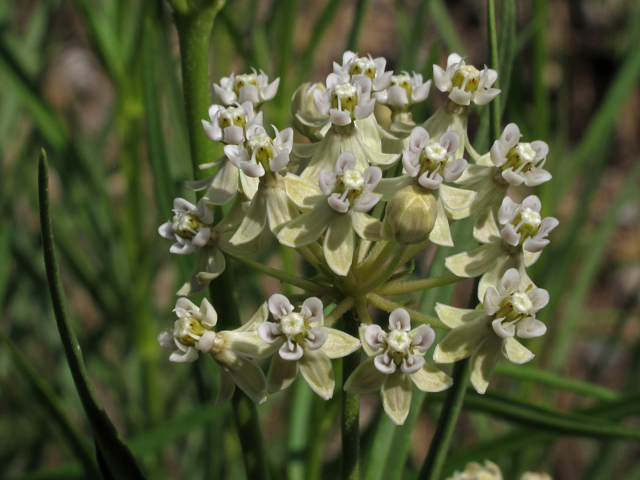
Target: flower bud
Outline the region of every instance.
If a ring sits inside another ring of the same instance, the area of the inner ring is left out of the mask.
[[[324,117],[316,108],[313,94],[313,90],[318,89],[324,92],[326,88],[324,84],[320,83],[310,84],[312,83],[304,83],[296,90],[292,98],[291,107],[292,120],[294,128],[303,135],[316,141],[318,140],[314,134],[318,128],[311,125],[305,120],[310,117],[319,118]],[[303,117],[298,116],[299,111]]]
[[[397,192],[388,203],[386,207],[383,228],[383,237],[391,238],[402,244],[406,245],[420,243],[427,239],[434,227],[437,216],[437,200],[433,194],[417,186],[408,186]]]

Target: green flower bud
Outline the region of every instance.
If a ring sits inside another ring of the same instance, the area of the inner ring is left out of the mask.
[[[437,218],[437,200],[433,194],[417,186],[408,186],[397,192],[387,204],[383,229],[383,235],[405,245],[416,244],[425,241],[433,229]]]

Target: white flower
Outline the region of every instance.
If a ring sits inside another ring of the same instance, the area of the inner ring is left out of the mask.
[[[551,179],[551,174],[543,169],[549,149],[547,143],[543,141],[536,141],[529,143],[518,142],[521,136],[520,130],[515,123],[507,125],[499,139],[495,141],[490,153],[491,160],[495,166],[501,168],[503,177],[509,184],[517,186],[523,183],[527,186],[532,187],[537,186]]]
[[[402,109],[404,111],[409,111],[410,107],[425,100],[429,94],[431,84],[431,80],[424,82],[421,74],[416,74],[414,71],[411,77],[406,71],[402,75],[392,76],[389,87],[386,89],[372,94],[378,103],[386,105],[392,108]]]
[[[468,463],[464,471],[462,472],[455,472],[454,475],[446,480],[503,480],[503,477],[500,468],[492,462],[485,460],[484,466],[474,462]]]
[[[354,76],[363,75],[371,79],[372,83],[373,91],[378,91],[386,89],[389,85],[393,72],[389,71],[385,73],[386,59],[382,57],[373,59],[370,55],[367,57],[359,57],[357,53],[348,51],[343,54],[342,66],[335,62],[333,63],[334,73],[346,82],[350,82]]]
[[[242,105],[232,106],[226,108],[215,104],[209,108],[209,116],[211,121],[202,120],[203,127],[206,135],[213,141],[229,144],[239,144],[244,140],[246,130],[253,125],[262,125],[262,112],[255,114],[252,102],[246,101]]]
[[[346,276],[351,267],[355,250],[355,233],[366,240],[379,240],[380,225],[379,221],[365,214],[376,205],[380,197],[373,192],[382,176],[381,170],[377,167],[368,167],[364,171],[358,168],[354,155],[350,152],[344,152],[338,157],[333,173],[325,169],[321,171],[318,185],[291,174],[285,176],[285,187],[288,196],[304,213],[296,218],[282,229],[278,235],[278,240],[284,245],[296,248],[315,242],[326,231],[323,246],[324,255],[328,265],[337,275]]]
[[[245,175],[256,178],[264,176],[266,171],[276,172],[284,169],[288,165],[293,144],[293,128],[288,128],[279,133],[276,127],[272,126],[275,132],[275,138],[272,140],[261,125],[255,125],[248,129],[246,135],[246,140],[243,145],[226,145],[224,150],[230,162],[243,171]]]
[[[268,393],[275,393],[289,386],[296,378],[299,371],[313,390],[325,400],[332,397],[335,385],[332,366],[330,360],[348,355],[360,347],[359,340],[343,332],[324,326],[323,304],[318,298],[312,297],[305,300],[299,312],[295,312],[294,307],[286,297],[276,293],[267,302],[275,322],[262,322],[257,327],[257,335],[265,343],[272,346],[272,350],[278,349],[278,354],[273,356],[267,378]]]
[[[449,93],[449,98],[454,102],[460,105],[468,105],[472,102],[478,105],[484,105],[488,103],[500,93],[500,90],[491,87],[498,77],[497,71],[485,67],[481,72],[472,65],[466,65],[464,60],[457,53],[451,53],[448,58],[446,71],[441,68],[437,65],[433,65],[434,81],[437,87],[440,91]]]
[[[546,473],[541,473],[525,472],[520,478],[520,480],[552,480],[552,478]]]
[[[210,238],[211,230],[210,224],[213,222],[213,212],[210,206],[201,199],[196,206],[181,197],[174,200],[174,206],[173,211],[175,214],[172,221],[168,221],[160,226],[158,231],[162,237],[175,241],[169,252],[183,255],[190,254],[198,248],[206,245]]]
[[[229,77],[223,77],[220,81],[220,85],[214,84],[215,93],[223,104],[230,105],[237,103],[243,104],[248,101],[252,103],[256,109],[263,103],[274,98],[277,93],[280,78],[278,78],[269,84],[267,75],[261,70],[259,74],[253,69],[253,73],[240,75],[236,76],[233,72]]]
[[[534,317],[537,311],[546,306],[549,300],[548,292],[529,284],[523,288],[519,271],[513,268],[506,271],[496,286],[487,288],[482,301],[482,308],[468,310],[437,304],[436,311],[440,319],[452,329],[437,347],[434,353],[434,360],[438,363],[449,363],[458,361],[471,356],[471,382],[478,393],[485,393],[496,362],[501,352],[513,363],[525,363],[532,359],[534,355],[514,338],[517,336],[524,339],[542,336],[546,331],[546,326]]]
[[[188,299],[182,297],[177,300],[174,311],[178,317],[173,328],[161,332],[158,337],[158,341],[162,347],[177,349],[170,356],[171,362],[194,362],[200,353],[209,353],[220,367],[221,384],[216,403],[220,404],[226,402],[233,394],[236,385],[254,401],[261,404],[266,398],[266,379],[261,369],[250,359],[263,358],[271,353],[268,347],[258,340],[253,332],[246,331],[265,318],[266,308],[261,309],[250,321],[241,328],[231,331],[214,332],[213,328],[217,322],[217,312],[205,297],[199,308]]]
[[[519,271],[523,288],[532,283],[524,269],[536,262],[542,250],[550,242],[546,237],[559,223],[557,219],[550,217],[542,219],[539,212],[541,207],[540,200],[535,196],[526,197],[521,205],[515,204],[508,196],[504,199],[498,215],[502,228],[498,229],[493,213],[489,211],[482,219],[482,224],[474,229],[474,238],[484,245],[472,250],[448,257],[444,265],[454,274],[464,277],[476,277],[482,275],[477,296],[482,299],[487,287],[496,285],[508,269],[515,268]]]
[[[399,307],[389,315],[389,333],[384,332],[378,325],[368,325],[363,332],[363,346],[366,342],[365,351],[371,356],[353,372],[345,384],[345,391],[353,393],[369,393],[380,389],[385,411],[396,425],[403,424],[408,414],[412,395],[412,382],[421,390],[427,392],[439,392],[452,386],[452,379],[435,367],[425,362],[424,356],[435,339],[435,333],[429,325],[422,325],[412,330],[408,312]]]
[[[330,121],[335,125],[344,126],[350,124],[357,119],[363,119],[372,114],[375,106],[375,99],[371,98],[372,80],[364,75],[354,75],[350,82],[345,80],[333,72],[326,79],[326,91],[314,88],[313,93],[316,109],[323,116],[329,114]]]

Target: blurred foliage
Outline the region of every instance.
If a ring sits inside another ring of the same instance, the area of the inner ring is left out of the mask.
[[[177,39],[168,4],[151,0],[6,0],[0,4],[0,429],[0,478],[16,479],[93,478],[83,472],[94,451],[89,428],[65,360],[48,294],[37,214],[37,157],[42,146],[49,152],[52,223],[70,314],[96,395],[149,478],[236,479],[244,476],[240,449],[228,407],[213,407],[218,377],[207,358],[190,365],[171,365],[155,341],[157,333],[171,324],[174,293],[189,271],[189,258],[171,258],[156,229],[169,215],[173,197],[192,195],[181,186],[192,174],[181,88]],[[640,136],[640,4],[632,0],[510,1],[497,1],[502,123],[517,122],[527,140],[544,139],[552,146],[546,167],[555,179],[538,189],[545,212],[562,220],[548,248],[532,271],[532,278],[551,293],[551,303],[539,316],[549,327],[549,334],[527,344],[538,356],[527,366],[500,365],[490,395],[467,394],[445,475],[471,460],[493,459],[503,467],[506,479],[526,470],[547,470],[556,479],[639,479],[640,343],[638,296],[640,285]],[[275,1],[231,0],[217,16],[211,41],[211,80],[253,67],[282,78],[277,98],[265,106],[266,121],[284,129],[290,121],[288,102],[300,81],[322,81],[347,47],[387,58],[390,68],[420,72],[431,79],[433,63],[443,64],[449,51],[467,54],[472,64],[488,63],[485,5],[469,0]],[[301,382],[259,407],[274,478],[307,479],[334,478],[339,469],[337,420],[339,397],[323,403]],[[363,396],[363,475],[367,480],[416,478],[428,446],[443,396],[419,394],[405,426],[396,428],[380,411],[377,396]],[[244,319],[281,286],[235,263]],[[416,262],[415,278],[442,275],[444,257],[473,243],[460,235],[470,227],[460,222],[455,249],[431,251]],[[464,306],[471,284],[462,283],[427,292],[415,301],[424,312],[431,313],[436,299]],[[473,114],[469,125],[479,152],[489,149],[489,114],[487,109]],[[415,118],[422,121],[444,101],[435,88],[426,104],[415,109]],[[277,266],[282,257],[272,238],[256,261]]]

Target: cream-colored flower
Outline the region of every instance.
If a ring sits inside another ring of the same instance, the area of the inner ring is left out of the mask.
[[[273,352],[278,351],[272,358],[267,378],[268,393],[274,393],[288,387],[296,379],[299,372],[315,392],[325,400],[333,396],[335,382],[330,359],[343,357],[357,350],[360,346],[359,340],[341,331],[324,326],[323,304],[318,298],[312,297],[305,300],[299,312],[294,311],[294,307],[286,297],[276,293],[267,302],[274,321],[260,323],[257,327],[256,334]]]
[[[474,462],[468,463],[464,471],[462,472],[455,472],[454,475],[446,480],[503,480],[503,477],[500,468],[492,462],[485,460],[484,465]]]
[[[348,51],[343,54],[342,66],[335,62],[333,64],[334,73],[347,83],[354,77],[360,75],[366,76],[371,80],[373,91],[380,91],[385,89],[389,86],[393,73],[392,71],[385,72],[386,63],[386,59],[382,57],[373,58],[369,55],[368,57],[359,57],[357,53]]]
[[[449,98],[457,104],[467,106],[472,102],[478,105],[484,105],[488,103],[500,93],[500,89],[490,88],[497,79],[498,75],[496,71],[486,67],[481,71],[471,65],[467,65],[460,55],[453,53],[448,56],[446,71],[437,65],[433,65],[434,82],[440,91],[449,93]]]
[[[539,473],[525,472],[520,478],[520,480],[552,480],[551,476],[549,474],[545,473]]]
[[[488,286],[480,308],[472,310],[456,308],[437,303],[436,311],[441,321],[453,329],[438,345],[434,353],[434,360],[438,363],[452,363],[471,356],[471,382],[478,393],[485,393],[494,368],[501,352],[513,363],[522,364],[532,359],[534,355],[514,338],[517,336],[524,339],[538,337],[546,333],[546,326],[536,318],[535,314],[549,302],[549,294],[545,289],[535,288],[532,283],[522,288],[520,275],[517,270],[512,268],[507,271],[495,287]]]
[[[170,356],[170,361],[183,363],[196,361],[199,353],[209,353],[220,367],[221,384],[216,403],[221,404],[230,399],[233,394],[236,385],[254,401],[260,403],[266,400],[266,379],[261,369],[250,360],[252,359],[263,358],[271,353],[270,349],[253,334],[247,330],[265,317],[265,309],[260,310],[247,324],[237,330],[215,332],[213,328],[217,322],[217,313],[207,299],[203,299],[200,308],[186,298],[182,297],[177,300],[174,311],[178,317],[173,328],[161,332],[157,339],[162,347],[176,349]]]
[[[541,204],[537,196],[529,196],[520,204],[515,204],[509,197],[505,197],[498,213],[499,220],[502,228],[498,229],[492,211],[485,217],[481,227],[474,229],[474,236],[482,245],[472,250],[448,257],[444,265],[454,274],[465,277],[476,277],[482,275],[479,286],[478,298],[482,299],[487,288],[496,285],[508,269],[515,268],[519,271],[523,288],[532,283],[524,269],[537,261],[542,250],[550,241],[545,237],[559,224],[558,220],[552,217],[542,218],[540,214]]]
[[[246,101],[242,105],[232,106],[226,108],[219,105],[212,105],[209,109],[209,116],[211,121],[202,120],[203,127],[206,135],[213,141],[236,145],[240,143],[244,140],[246,130],[253,125],[263,125],[262,112],[255,114],[252,102]]]
[[[192,253],[198,248],[206,245],[210,238],[211,232],[211,224],[213,221],[213,212],[210,206],[206,204],[204,200],[200,200],[196,206],[182,198],[175,198],[173,206],[174,216],[172,220],[161,225],[158,230],[160,235],[175,242],[170,248],[170,252],[183,255]]]
[[[290,247],[300,247],[315,242],[326,231],[323,243],[323,252],[328,265],[337,275],[346,276],[351,267],[355,250],[356,232],[362,239],[376,240],[380,238],[380,222],[365,213],[373,208],[381,198],[374,191],[382,176],[381,170],[376,167],[369,167],[363,170],[359,169],[354,155],[350,152],[344,152],[338,157],[333,172],[323,169],[317,184],[288,173],[285,179],[286,194],[304,213],[297,217],[282,229],[278,235],[278,240],[283,244]]]
[[[380,390],[385,411],[396,425],[404,424],[410,408],[412,392],[412,382],[421,390],[427,392],[439,392],[452,386],[452,379],[443,372],[425,361],[424,356],[435,339],[435,333],[429,325],[422,325],[412,330],[409,315],[406,310],[400,308],[393,311],[389,317],[389,333],[384,332],[378,325],[370,325],[363,329],[363,345],[370,358],[358,366],[347,380],[344,387],[347,392],[362,394]]]
[[[233,73],[228,77],[221,78],[220,85],[214,84],[214,89],[217,96],[224,105],[231,105],[235,103],[240,103],[251,102],[256,109],[260,107],[263,103],[274,98],[277,93],[280,79],[278,78],[269,84],[267,75],[262,71],[258,74],[254,68],[251,74],[236,75]]]

